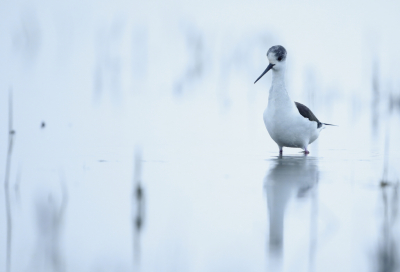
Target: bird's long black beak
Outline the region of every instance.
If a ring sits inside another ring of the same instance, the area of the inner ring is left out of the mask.
[[[276,64],[272,64],[270,63],[263,73],[260,75],[254,83],[254,84],[262,77]]]

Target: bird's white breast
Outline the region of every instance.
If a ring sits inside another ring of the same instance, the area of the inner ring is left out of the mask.
[[[276,88],[275,90],[271,87],[268,105],[263,116],[265,125],[272,139],[280,146],[304,148],[318,137],[320,129],[317,129],[317,123],[308,119],[303,117],[299,112],[295,104],[288,95],[285,89]]]

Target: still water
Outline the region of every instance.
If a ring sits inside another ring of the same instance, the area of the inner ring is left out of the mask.
[[[200,117],[205,105],[201,102],[175,103],[173,99],[155,103],[163,109],[164,116],[153,123],[155,130],[138,144],[123,137],[115,136],[105,139],[116,118],[86,129],[82,127],[76,130],[66,125],[61,136],[49,121],[44,128],[40,124],[30,132],[34,135],[25,144],[23,138],[32,136],[16,129],[12,159],[8,200],[10,206],[11,232],[7,237],[5,206],[2,202],[2,264],[6,264],[6,258],[10,255],[10,271],[360,271],[395,271],[399,270],[398,175],[396,166],[400,162],[395,140],[399,132],[395,126],[382,136],[369,134],[370,119],[349,125],[342,121],[338,127],[325,129],[316,143],[311,146],[311,154],[307,156],[298,149],[285,148],[283,156],[278,156],[278,149],[269,137],[262,123],[262,108],[253,114],[257,125],[250,133],[239,132],[249,128],[247,120],[234,115],[213,113],[213,107],[209,105],[210,115],[204,116],[209,134],[201,133],[205,126],[187,125],[181,128],[183,120]],[[68,148],[58,148],[57,138],[63,141],[65,134],[74,139]],[[111,135],[131,133],[120,119],[121,124]],[[164,129],[164,118],[180,121]],[[99,137],[97,141],[104,141],[104,145],[91,144],[92,137]],[[190,111],[189,116],[181,117],[181,113]],[[10,248],[6,247],[7,238],[11,239]],[[398,122],[398,117],[392,117],[390,122]]]

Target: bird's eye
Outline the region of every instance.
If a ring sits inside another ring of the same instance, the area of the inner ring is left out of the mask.
[[[281,61],[282,59],[282,57],[278,57],[278,59],[276,60]]]

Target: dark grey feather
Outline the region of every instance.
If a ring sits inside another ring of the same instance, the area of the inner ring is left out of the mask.
[[[332,126],[337,126],[337,125],[325,123],[323,123],[321,124]]]
[[[298,102],[295,102],[297,108],[299,112],[304,118],[308,118],[310,121],[314,121],[317,122],[317,128],[319,128],[323,125],[322,124],[312,112],[308,107]]]
[[[281,61],[285,60],[287,55],[287,51],[286,50],[283,46],[279,45],[277,45],[270,48],[267,53],[267,57],[270,53],[273,53],[278,60]]]

